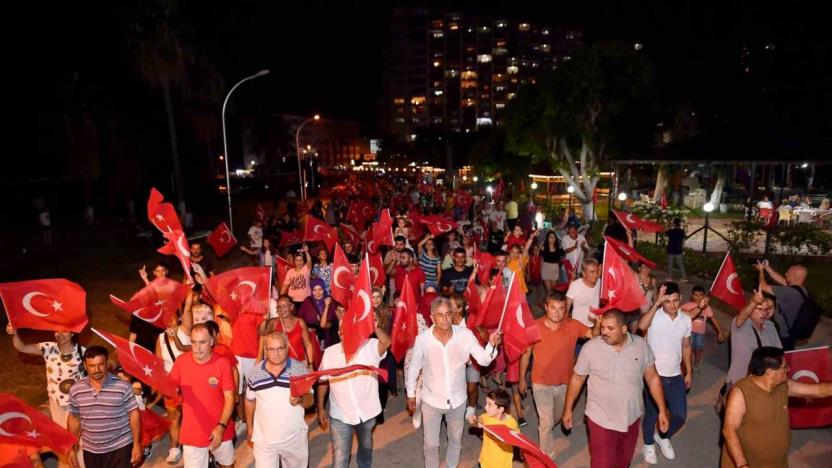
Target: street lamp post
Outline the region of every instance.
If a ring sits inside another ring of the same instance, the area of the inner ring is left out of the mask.
[[[567,188],[567,192],[569,193],[569,200],[568,202],[569,208],[571,211],[572,205],[572,197],[575,190],[573,186],[571,185],[570,184]]]
[[[229,220],[229,228],[233,233],[233,220],[230,183],[229,160],[229,156],[227,147],[226,126],[225,116],[227,104],[233,92],[242,84],[247,81],[267,75],[269,71],[267,68],[256,73],[241,80],[235,84],[227,94],[222,107],[222,125],[223,137],[224,155],[223,159],[225,164],[227,200]]]
[[[302,129],[306,124],[312,121],[319,121],[320,117],[317,113],[314,116],[303,121],[299,126],[296,131],[296,147],[298,167],[298,174],[299,180],[301,201],[305,201],[306,197],[305,187],[303,174],[303,170],[301,165],[301,161],[299,140],[299,136]]]

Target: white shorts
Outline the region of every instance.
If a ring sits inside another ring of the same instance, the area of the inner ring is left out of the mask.
[[[478,383],[479,385],[481,375],[480,370],[474,365],[469,362],[466,366],[466,383]]]
[[[243,394],[246,388],[246,377],[256,362],[256,358],[250,358],[238,356],[234,355],[238,363],[237,367],[240,375],[238,393]]]
[[[254,442],[253,453],[255,461],[255,468],[274,468],[278,466],[285,468],[306,468],[308,465],[308,431],[299,431],[287,440],[280,443],[269,444]]]
[[[209,447],[196,447],[187,445],[183,445],[183,454],[184,468],[204,468],[209,466]],[[228,466],[233,465],[234,461],[235,452],[232,440],[228,440],[221,443],[219,447],[215,450],[211,451],[217,463],[221,465]]]

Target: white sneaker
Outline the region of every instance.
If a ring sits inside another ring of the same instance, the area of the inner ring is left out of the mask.
[[[643,457],[646,463],[651,464],[658,464],[657,457],[655,447],[654,445],[646,445],[646,443],[643,447]]]
[[[166,459],[166,463],[170,464],[174,464],[178,463],[181,459],[182,453],[180,449],[176,447],[171,447],[169,451],[168,455]]]
[[[669,439],[665,439],[660,437],[657,432],[654,436],[655,443],[658,445],[664,457],[669,460],[675,460],[675,452]]]

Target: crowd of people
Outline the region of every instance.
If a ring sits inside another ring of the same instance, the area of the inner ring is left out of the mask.
[[[429,178],[411,180],[384,178],[372,182],[349,180],[347,187],[371,187],[375,191],[319,198],[308,206],[291,199],[277,202],[273,213],[256,217],[241,248],[253,265],[275,267],[281,258],[290,264],[282,281],[273,283],[267,311],[231,317],[202,295],[204,281],[220,272],[199,241],[191,241],[192,288],[172,321],[163,332],[134,314],[131,318],[129,340],[156,353],[179,390],[179,398],[151,398],[147,406],[161,405],[170,424],[167,463],[184,461],[185,467],[234,466],[236,439],[252,446],[256,467],[305,467],[309,463],[307,414],[314,412],[321,429],[330,431],[333,467],[349,466],[353,437],[358,438],[357,466],[372,466],[374,427],[383,424],[388,398],[404,398],[415,427],[423,431],[423,458],[425,467],[458,467],[465,426],[505,425],[516,431],[526,424],[526,411],[537,411],[539,448],[553,460],[559,459],[554,446],[561,431],[574,428],[573,410],[586,385],[586,412],[592,467],[628,467],[642,433],[641,456],[649,465],[676,458],[672,440],[686,422],[689,390],[702,359],[708,323],[714,328],[720,343],[730,334],[719,327],[706,290],[696,285],[686,301],[676,281],[657,282],[648,264],[639,263],[632,269],[645,297],[642,309],[599,311],[603,250],[587,238],[585,225],[573,212],[543,227],[532,202],[522,205],[501,187],[489,193],[445,190]],[[724,417],[722,467],[786,466],[789,433],[785,401],[788,396],[821,397],[832,395],[832,383],[812,385],[786,380],[782,350],[795,348],[788,329],[806,297],[806,268],[794,265],[783,276],[761,261],[758,288],[743,310],[730,320],[731,362],[723,395]],[[145,455],[135,394],[154,392],[116,378],[107,368],[108,351],[100,346],[80,347],[73,332],[55,332],[55,342],[25,343],[10,326],[14,346],[20,353],[40,355],[45,359],[50,411],[55,422],[81,437],[78,450],[61,459],[62,466],[135,466]],[[348,361],[342,341],[342,324],[347,306],[333,299],[333,251],[292,237],[307,214],[334,226],[350,225],[359,237],[342,236],[339,244],[356,271],[368,249],[365,231],[383,207],[394,213],[393,246],[386,247],[381,261],[388,281],[371,292],[376,327],[373,334]],[[471,288],[484,300],[497,283],[517,283],[532,307],[541,338],[511,363],[503,349],[502,331],[467,324]],[[389,352],[396,307],[407,281],[416,297],[419,334],[401,364]],[[297,397],[290,392],[290,379],[317,370],[339,369],[355,364],[388,370],[386,380],[367,370],[322,378],[313,391]],[[485,432],[479,459],[480,467],[510,467],[515,456],[511,447]],[[430,214],[446,216],[455,226],[440,235],[432,234],[414,218]],[[350,214],[351,202],[363,198],[373,209],[364,226],[356,226]],[[612,216],[604,234],[633,245],[631,233]],[[148,273],[144,267],[138,272],[142,282],[171,275],[171,269],[161,261]],[[494,257],[493,268],[481,275],[480,256],[484,251]],[[526,407],[525,394],[533,395],[534,407]],[[446,444],[440,442],[444,419]]]

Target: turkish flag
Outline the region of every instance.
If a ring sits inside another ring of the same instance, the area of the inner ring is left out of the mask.
[[[348,260],[340,245],[336,244],[335,249],[332,267],[331,294],[332,298],[341,305],[347,305],[352,296],[352,288],[355,281],[355,277],[352,266]]]
[[[521,449],[524,455],[529,468],[557,468],[556,464],[530,439],[520,431],[515,431],[505,425],[484,425],[483,429],[501,442]]]
[[[656,264],[645,257],[638,252],[632,247],[625,243],[608,236],[604,236],[606,243],[611,247],[622,257],[628,261],[633,262],[641,262],[648,266],[652,269],[656,268]]]
[[[384,209],[381,213],[379,221],[372,224],[370,233],[372,238],[368,243],[368,248],[373,253],[377,252],[379,247],[384,245],[389,246],[394,246],[394,240],[392,230],[393,223],[388,209]]]
[[[607,300],[607,304],[603,308],[592,311],[596,315],[614,307],[626,313],[642,307],[646,302],[646,298],[639,284],[634,271],[629,266],[625,260],[607,243],[605,248],[600,297]]]
[[[178,398],[178,386],[169,376],[164,367],[164,361],[156,356],[150,351],[128,340],[110,333],[92,328],[92,330],[116,349],[121,367],[129,374],[170,398]]]
[[[386,382],[388,378],[388,373],[386,369],[364,365],[351,365],[343,368],[328,369],[311,372],[301,375],[290,377],[290,392],[292,397],[298,398],[310,392],[314,384],[320,377],[327,376],[338,376],[350,373],[356,371],[368,371],[377,373],[380,378]]]
[[[710,289],[710,294],[726,303],[736,310],[741,311],[746,304],[744,292],[734,263],[729,251],[726,255]]]
[[[237,240],[226,224],[223,222],[207,237],[207,242],[214,250],[218,257],[222,257],[225,255],[237,245]]]
[[[160,277],[155,279],[146,286],[132,296],[128,303],[111,294],[110,299],[114,305],[163,330],[168,327],[171,318],[176,316],[178,308],[183,302],[191,286],[164,277]]]
[[[483,310],[483,306],[478,289],[473,279],[469,281],[464,294],[463,294],[467,304],[467,313],[466,324],[473,332],[480,324],[480,319],[482,318]]]
[[[331,252],[338,239],[338,236],[336,228],[330,226],[324,222],[310,215],[307,215],[304,223],[303,240],[308,241],[319,241],[324,243],[328,252]]]
[[[486,295],[482,302],[482,312],[481,316],[478,320],[477,326],[481,326],[487,329],[491,329],[496,328],[499,324],[506,298],[506,292],[503,285],[502,272],[493,279],[492,285],[488,287]]]
[[[517,361],[530,345],[540,340],[540,334],[535,321],[519,283],[512,276],[503,312],[502,324],[504,352],[510,363]]]
[[[169,419],[159,415],[149,408],[148,409],[140,411],[141,427],[141,444],[144,448],[148,446],[153,442],[159,440],[165,436],[168,432],[171,424]]]
[[[489,253],[476,251],[473,256],[477,263],[477,275],[481,285],[487,285],[490,278],[490,272],[495,267],[496,259]]]
[[[0,283],[0,295],[10,322],[14,328],[25,328],[37,330],[58,331],[71,331],[78,334],[84,329],[88,322],[86,311],[86,293],[79,285],[65,279],[42,279],[18,282]]]
[[[149,221],[161,232],[164,233],[177,230],[182,231],[182,226],[179,220],[176,210],[172,204],[168,202],[163,202],[164,197],[156,188],[151,188],[147,204],[147,212]]]
[[[353,296],[345,312],[341,325],[343,346],[347,363],[375,330],[375,317],[373,309],[369,257],[365,255],[356,280]]]
[[[0,442],[10,444],[37,447],[48,447],[60,454],[65,454],[73,447],[77,440],[75,436],[57,424],[49,417],[32,407],[11,393],[0,393]]]
[[[276,266],[278,281],[278,288],[282,287],[286,275],[293,266],[287,260],[279,256],[275,256],[276,262]]]
[[[785,359],[789,366],[788,377],[794,380],[806,383],[832,382],[832,362],[830,358],[828,346],[813,348],[789,351],[785,352]],[[795,429],[812,428],[832,425],[832,397],[808,400],[794,397],[789,399],[789,406],[790,428]]]
[[[407,352],[414,344],[418,331],[417,320],[416,316],[417,312],[417,305],[412,285],[410,281],[404,281],[402,291],[399,299],[396,304],[395,314],[391,337],[391,344],[390,349],[397,362],[401,362]]]
[[[668,208],[668,204],[667,197],[665,193],[662,193],[660,204],[662,209],[665,210]]]
[[[231,322],[235,321],[238,315],[242,313],[265,313],[268,309],[268,302],[270,294],[270,280],[271,276],[269,267],[243,267],[218,274],[207,279],[204,286],[213,300],[223,308]]]
[[[163,235],[168,242],[157,250],[160,253],[177,257],[184,272],[187,277],[191,279],[191,273],[190,252],[187,238],[182,230],[175,230],[163,233]]]
[[[303,242],[303,236],[301,232],[297,230],[293,231],[284,231],[280,233],[280,239],[279,246],[287,246],[291,245],[300,244]]]
[[[266,217],[266,213],[262,206],[258,203],[256,206],[256,219],[262,221],[264,221]]]
[[[352,201],[348,209],[346,216],[346,220],[351,224],[361,230],[365,229],[366,221],[361,212],[361,208],[358,201]]]
[[[467,191],[461,190],[456,190],[454,198],[455,205],[459,206],[467,210],[473,203],[473,197]]]
[[[354,226],[344,223],[340,223],[341,232],[343,233],[346,240],[353,244],[356,249],[361,245],[361,237],[359,232]]]
[[[374,254],[369,254],[370,276],[372,287],[384,287],[387,279],[382,257],[380,253],[376,253]]]
[[[446,234],[457,228],[457,224],[454,220],[435,215],[422,217],[422,223],[426,225],[431,234],[436,237]]]
[[[662,225],[652,221],[645,220],[632,213],[625,211],[611,210],[619,220],[626,228],[639,230],[647,232],[658,233],[664,232],[665,228]]]

